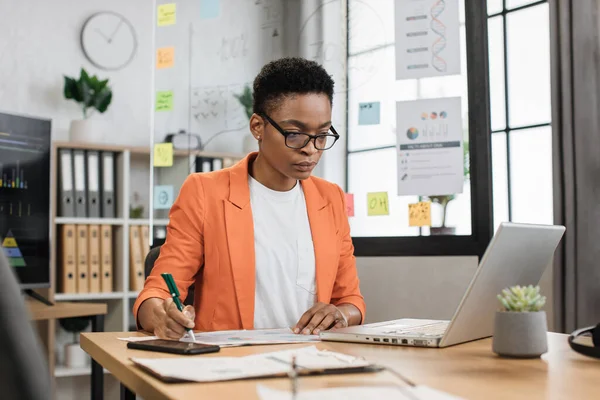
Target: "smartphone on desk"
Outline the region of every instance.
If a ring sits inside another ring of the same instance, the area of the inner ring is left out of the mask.
[[[126,347],[132,349],[170,353],[184,355],[193,355],[220,352],[220,347],[216,345],[210,345],[198,343],[176,341],[157,339],[158,340],[153,340],[137,342],[128,342]]]

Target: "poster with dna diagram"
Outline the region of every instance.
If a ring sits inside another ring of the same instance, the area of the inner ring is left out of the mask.
[[[395,0],[395,7],[396,69],[396,79],[400,80],[460,74],[461,68],[458,0]]]

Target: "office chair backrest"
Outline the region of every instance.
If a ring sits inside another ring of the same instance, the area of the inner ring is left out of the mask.
[[[47,360],[44,356],[38,337],[29,319],[29,314],[22,296],[18,282],[3,253],[0,251],[0,399],[39,400],[52,398],[49,372],[47,366]]]
[[[147,255],[145,261],[145,277],[147,278],[150,274],[154,266],[154,265],[160,254],[160,245],[151,249]],[[184,305],[193,305],[194,297],[194,284],[188,290],[188,294],[184,302]]]

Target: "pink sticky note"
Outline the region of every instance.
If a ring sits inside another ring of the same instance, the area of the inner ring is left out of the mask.
[[[346,207],[348,217],[353,217],[354,215],[354,195],[350,193],[346,193],[345,195]]]

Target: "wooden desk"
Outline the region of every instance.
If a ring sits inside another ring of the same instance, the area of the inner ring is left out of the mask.
[[[591,398],[598,395],[598,383],[600,379],[600,361],[578,355],[568,347],[567,335],[549,333],[549,352],[540,359],[524,360],[498,358],[491,350],[491,338],[443,349],[417,348],[325,342],[319,343],[317,347],[364,357],[369,360],[392,368],[410,380],[468,399],[556,399]],[[165,384],[134,366],[128,359],[133,356],[144,356],[157,358],[170,357],[174,355],[126,349],[126,343],[117,339],[119,337],[136,336],[141,333],[112,333],[83,333],[81,340],[81,347],[129,389],[144,398],[162,399],[209,398],[227,399],[232,398],[258,399],[255,386],[259,383],[282,389],[289,389],[289,381],[285,379],[271,379],[216,383]],[[383,384],[404,384],[390,372],[379,373],[300,378],[299,390],[336,386],[349,386]],[[288,348],[299,345],[223,348],[220,353],[204,355],[199,357],[228,356],[239,356]]]
[[[34,300],[27,300],[26,305],[29,311],[31,321],[37,321],[52,320],[64,318],[91,316],[92,328],[92,332],[102,332],[104,329],[104,317],[107,313],[107,305],[104,303],[87,303],[65,302],[58,302],[51,306],[42,303]],[[102,367],[92,358],[91,373],[91,399],[96,400],[101,400],[103,397],[103,381],[104,379]],[[49,355],[49,371],[52,378],[54,375],[54,359],[53,354]],[[53,346],[47,351],[54,353]],[[54,343],[53,339],[48,343]]]

